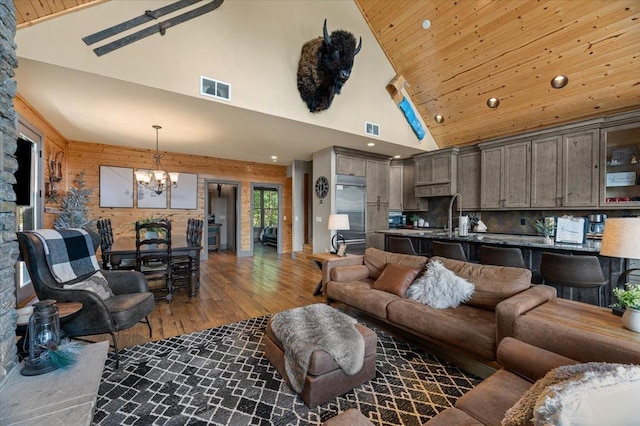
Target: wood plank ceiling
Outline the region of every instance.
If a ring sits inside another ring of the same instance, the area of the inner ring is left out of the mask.
[[[90,6],[106,1],[104,0],[14,0],[14,4],[16,15],[16,23],[18,28],[34,24],[43,20],[59,16],[65,13],[68,13],[83,7]]]
[[[636,0],[503,0],[354,0],[357,4],[397,73],[403,75],[409,84],[407,91],[440,147],[460,146],[578,120],[640,107],[640,1]],[[14,0],[18,28],[106,0]],[[553,89],[549,83],[556,75],[567,75],[570,83],[563,89]],[[501,102],[496,109],[489,108],[486,101],[490,97],[497,97]],[[438,114],[445,118],[441,125],[433,119]],[[422,27],[425,18],[432,24],[428,30]]]
[[[471,0],[403,1],[391,0],[355,0],[397,73],[402,75],[410,85],[407,91],[440,147],[459,146],[577,120],[640,107],[640,0],[577,1],[573,0],[507,1]],[[555,75],[567,75],[570,83],[563,89],[553,89],[550,84]],[[491,97],[497,97],[501,102],[496,109],[489,108],[486,101]],[[439,113],[445,121],[439,125],[434,118]],[[423,29],[423,20],[430,20],[430,29]]]

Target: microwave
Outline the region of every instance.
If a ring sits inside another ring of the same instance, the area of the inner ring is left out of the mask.
[[[402,212],[389,212],[389,228],[401,228],[405,226],[406,224],[406,215],[403,215]]]

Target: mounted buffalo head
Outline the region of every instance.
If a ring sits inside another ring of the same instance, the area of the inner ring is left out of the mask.
[[[299,65],[297,77],[298,91],[311,112],[326,110],[330,106],[334,96],[341,93],[341,89],[350,76],[355,56],[361,49],[361,37],[357,47],[355,37],[350,33],[343,30],[334,31],[329,35],[324,19],[323,36],[309,41],[303,45]]]

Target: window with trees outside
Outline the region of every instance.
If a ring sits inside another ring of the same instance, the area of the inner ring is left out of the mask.
[[[257,228],[264,228],[268,226],[272,226],[276,227],[278,224],[278,192],[276,189],[266,188],[255,188],[253,195],[253,226]]]

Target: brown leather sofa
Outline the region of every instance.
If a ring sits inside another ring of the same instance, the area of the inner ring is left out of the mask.
[[[428,426],[451,426],[500,425],[506,413],[534,383],[552,369],[564,365],[576,364],[576,361],[522,342],[512,338],[506,338],[501,341],[497,351],[497,360],[504,368],[496,372],[473,389],[458,399],[454,407],[446,409],[423,425]],[[363,426],[372,424],[360,413],[353,408],[323,423],[327,426],[357,425]]]
[[[517,316],[557,296],[554,287],[539,285],[531,286],[531,272],[527,269],[478,264],[442,258],[431,258],[440,260],[446,268],[477,286],[472,299],[456,308],[436,309],[409,299],[384,291],[373,289],[374,284],[386,266],[391,263],[423,268],[429,260],[425,257],[386,252],[370,247],[364,255],[324,260],[323,265],[323,290],[329,304],[336,301],[353,307],[428,342],[437,344],[444,349],[461,351],[463,355],[495,367],[497,343],[512,329],[510,322]]]

